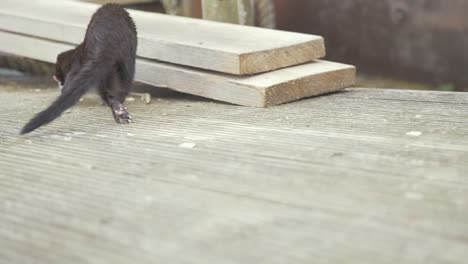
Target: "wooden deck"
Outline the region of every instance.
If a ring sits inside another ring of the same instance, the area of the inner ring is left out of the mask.
[[[136,122],[129,125],[116,125],[106,108],[99,106],[98,99],[89,97],[54,123],[28,136],[18,136],[19,129],[34,113],[44,108],[56,95],[56,89],[26,89],[0,87],[0,251],[0,263],[268,263],[467,263],[468,249],[468,94],[456,93],[389,90],[355,89],[266,109],[241,107],[168,92],[158,94],[148,106],[137,100],[128,103]]]

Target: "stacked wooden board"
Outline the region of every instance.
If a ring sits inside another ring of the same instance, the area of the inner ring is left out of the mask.
[[[136,22],[138,29],[139,41],[136,79],[141,82],[241,105],[264,107],[292,101],[302,98],[334,91],[353,85],[356,71],[353,66],[317,60],[325,55],[324,38],[317,36],[220,23],[215,22],[136,11],[129,11]],[[0,50],[18,55],[54,63],[57,54],[82,42],[90,17],[99,5],[72,1],[44,0],[29,1],[25,0],[1,0],[0,5]]]

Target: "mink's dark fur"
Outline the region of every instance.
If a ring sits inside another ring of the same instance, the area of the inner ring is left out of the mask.
[[[115,4],[107,4],[98,9],[91,19],[87,29],[84,41],[74,49],[62,53],[57,56],[55,79],[63,87],[61,95],[46,109],[38,114],[21,130],[21,134],[26,134],[52,121],[58,117],[66,110],[76,104],[83,95],[91,88],[96,87],[102,99],[111,109],[115,120],[119,123],[131,123],[131,117],[123,103],[130,90],[134,78],[137,43],[137,34],[135,25],[127,11]]]

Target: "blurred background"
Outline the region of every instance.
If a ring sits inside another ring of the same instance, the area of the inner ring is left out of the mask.
[[[218,6],[213,6],[214,1],[206,0],[133,0],[101,1],[95,0],[94,3],[118,2],[126,7],[140,10],[214,20],[232,23],[251,25],[319,35],[325,38],[327,50],[326,59],[356,65],[359,71],[358,86],[453,91],[468,91],[468,51],[468,19],[466,15],[468,8],[468,1],[464,0],[295,0],[234,0],[216,1]],[[47,67],[33,62],[19,61],[4,55],[0,61],[1,73],[7,73],[11,76],[20,76],[22,71],[42,74],[47,71]],[[20,73],[8,70],[20,70]]]

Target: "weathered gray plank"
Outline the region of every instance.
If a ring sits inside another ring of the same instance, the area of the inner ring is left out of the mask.
[[[467,190],[468,128],[464,123],[468,116],[467,104],[445,102],[446,93],[429,93],[433,102],[407,102],[396,98],[402,91],[358,89],[268,109],[243,108],[175,94],[154,98],[154,104],[146,105],[137,101],[128,103],[136,122],[128,126],[116,125],[107,109],[99,106],[98,98],[89,97],[57,121],[27,137],[20,137],[16,134],[23,122],[53,99],[58,91],[5,89],[0,89],[0,106],[3,116],[0,120],[0,242],[0,260],[10,263],[38,262],[51,263],[155,263],[426,263],[463,263],[468,256]],[[405,133],[418,129],[423,135],[416,137]],[[196,143],[193,148],[183,147],[182,143]],[[468,94],[456,94],[466,101]]]
[[[303,98],[336,91],[353,85],[355,78],[355,67],[348,65],[323,61],[319,61],[252,76],[241,77],[211,72],[153,61],[138,59],[137,66],[136,79],[149,84],[166,87],[179,91],[236,104],[248,106],[265,107],[293,101]],[[49,62],[55,63],[57,54],[74,46],[0,31],[0,37],[2,41],[0,45],[0,50],[18,55]]]
[[[359,97],[363,99],[368,99],[395,100],[406,101],[409,103],[416,101],[417,102],[431,102],[438,103],[461,104],[468,104],[468,99],[464,93],[456,92],[431,91],[421,90],[390,89],[377,89],[371,90],[364,88],[352,88],[353,93],[348,94],[344,93],[341,95],[348,97]],[[362,95],[357,91],[362,91]]]
[[[138,52],[139,56],[173,63],[222,72],[236,74],[249,74],[258,73],[307,62],[325,56],[323,37],[251,27],[247,27],[181,17],[135,11],[129,11],[137,24],[139,33],[139,43]],[[75,44],[79,44],[83,39],[86,27],[91,16],[98,6],[93,4],[70,1],[44,0],[33,1],[19,0],[2,0],[0,4],[0,29]]]
[[[49,102],[57,92],[48,90],[32,91],[6,90],[1,88],[0,105],[4,116],[0,121],[1,166],[0,183],[0,259],[13,263],[37,262],[52,263],[126,263],[130,262],[149,263],[351,263],[465,263],[468,241],[466,173],[467,147],[467,126],[455,123],[465,121],[468,111],[465,105],[444,102],[445,94],[430,93],[434,102],[406,102],[394,97],[402,91],[382,90],[379,99],[371,99],[380,91],[356,90],[265,110],[210,103],[197,98],[164,97],[147,106],[137,101],[128,104],[137,121],[128,127],[115,125],[108,110],[99,106],[99,99],[89,98],[51,125],[28,137],[20,137],[15,134],[23,122]],[[406,132],[415,128],[424,133],[418,137],[407,136]],[[179,146],[188,142],[197,144],[192,149]],[[468,95],[459,93],[460,98],[467,99]]]

